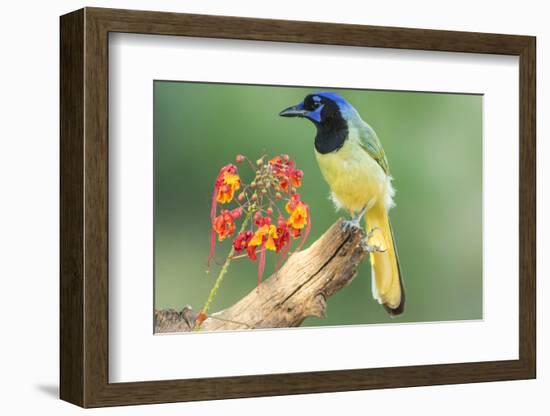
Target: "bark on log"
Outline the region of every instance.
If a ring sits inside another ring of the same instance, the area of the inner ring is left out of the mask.
[[[322,318],[326,316],[326,300],[339,290],[346,286],[355,278],[358,267],[368,252],[364,242],[365,234],[363,230],[356,228],[346,231],[342,230],[342,219],[334,224],[315,242],[307,249],[290,256],[285,264],[262,284],[232,306],[211,316],[202,323],[200,331],[228,330],[262,328],[295,327],[300,326],[307,317],[314,316]],[[155,311],[155,332],[182,332],[189,331],[193,328],[196,316],[191,307],[186,307],[180,312],[173,309]]]

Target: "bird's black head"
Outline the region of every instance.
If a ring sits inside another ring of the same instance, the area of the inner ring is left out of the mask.
[[[346,106],[350,106],[344,99],[335,93],[323,92],[307,95],[301,103],[290,107],[280,112],[279,115],[283,117],[299,117],[308,119],[317,127],[317,134],[315,138],[315,147],[318,152],[323,154],[335,151],[342,147],[348,135],[348,124],[344,115]]]

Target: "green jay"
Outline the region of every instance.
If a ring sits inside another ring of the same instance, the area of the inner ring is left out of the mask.
[[[405,295],[395,241],[388,213],[393,204],[394,190],[387,159],[377,134],[361,117],[355,108],[339,95],[332,92],[319,92],[305,96],[303,102],[279,112],[282,117],[300,117],[310,120],[316,128],[314,145],[316,158],[323,176],[331,189],[331,196],[337,208],[344,208],[350,212],[352,219],[343,223],[345,228],[358,227],[363,216],[366,220],[367,240],[372,273],[372,295],[392,316],[401,314],[404,309]]]

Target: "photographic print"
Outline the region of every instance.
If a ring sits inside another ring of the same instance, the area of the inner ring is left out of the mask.
[[[60,399],[84,407],[96,407],[531,379],[536,377],[536,37],[529,36],[171,13],[86,7],[60,17]]]
[[[482,320],[482,95],[470,94],[209,83],[160,80],[154,82],[154,293],[155,333],[198,332],[279,328]]]

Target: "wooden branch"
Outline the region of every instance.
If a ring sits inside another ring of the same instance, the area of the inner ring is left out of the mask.
[[[322,318],[326,316],[326,300],[335,293],[347,285],[355,278],[358,267],[368,253],[363,240],[365,236],[364,231],[358,228],[343,232],[341,220],[334,224],[315,242],[308,249],[293,254],[281,268],[259,286],[231,307],[212,315],[201,324],[201,331],[207,331],[264,328],[291,327],[299,327],[307,317],[314,316]],[[196,316],[191,307],[186,307],[180,312],[173,309],[155,311],[155,332],[180,332],[189,331],[193,328]]]

